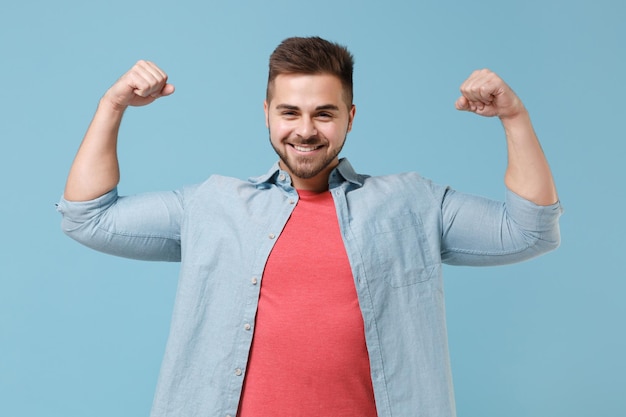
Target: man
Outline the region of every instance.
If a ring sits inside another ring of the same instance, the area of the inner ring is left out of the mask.
[[[498,116],[504,128],[508,147],[507,194],[505,204],[460,193],[431,182],[413,173],[374,178],[356,173],[346,159],[337,158],[356,115],[352,97],[352,57],[345,47],[315,37],[286,39],[271,55],[265,109],[271,144],[280,159],[265,175],[246,181],[214,175],[201,184],[175,191],[118,198],[116,187],[120,177],[115,143],[125,108],[144,105],[175,92],[165,73],[152,63],[140,61],[104,94],[70,171],[63,199],[59,204],[65,232],[90,247],[113,254],[140,259],[181,261],[181,273],[170,333],[153,407],[152,416],[368,416],[454,416],[455,412],[447,346],[441,264],[496,265],[526,260],[559,246],[558,219],[561,211],[551,173],[522,102],[496,74],[486,70],[476,71],[463,84],[456,108],[485,116]]]

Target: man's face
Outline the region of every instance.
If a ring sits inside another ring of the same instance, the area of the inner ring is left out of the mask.
[[[279,156],[281,168],[286,170],[291,175],[294,187],[301,189],[326,189],[328,185],[328,177],[333,168],[338,164],[338,155],[352,126],[355,110],[354,105],[348,106],[344,100],[341,82],[336,76],[325,74],[282,74],[275,78],[272,88],[271,101],[263,103],[272,146]]]

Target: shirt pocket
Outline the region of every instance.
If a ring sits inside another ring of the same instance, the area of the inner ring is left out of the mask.
[[[435,273],[439,264],[433,258],[427,237],[420,216],[415,213],[404,213],[393,216],[374,219],[363,229],[368,230],[361,236],[362,254],[368,276],[372,279],[377,279],[381,276],[391,287],[402,287],[412,285],[430,280]]]

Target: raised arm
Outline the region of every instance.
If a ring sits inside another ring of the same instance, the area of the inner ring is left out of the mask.
[[[117,154],[117,139],[122,118],[127,106],[141,106],[149,104],[161,97],[174,93],[174,86],[167,83],[167,75],[153,63],[146,61],[139,61],[112,86],[101,99],[95,114],[80,146],[69,173],[64,193],[65,200],[74,201],[87,201],[101,196],[111,190],[118,184],[120,175]]]
[[[557,202],[558,198],[552,175],[549,166],[534,130],[528,112],[520,99],[508,85],[497,75],[489,70],[484,69],[473,72],[461,87],[461,96],[456,103],[456,109],[468,111],[487,117],[499,116],[506,135],[508,154],[508,164],[505,176],[505,184],[512,191],[522,197],[538,205],[548,206]]]

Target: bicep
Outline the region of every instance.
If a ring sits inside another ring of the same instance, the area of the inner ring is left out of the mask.
[[[134,259],[168,261],[180,261],[180,229],[183,213],[184,196],[182,192],[175,191],[139,194],[134,196],[118,197],[115,189],[99,198],[88,202],[73,203],[62,200],[58,208],[64,216],[62,225],[64,232],[74,239],[87,246],[106,253]]]
[[[549,212],[550,208],[537,206],[508,192],[506,202],[501,202],[448,190],[442,204],[442,238],[441,253],[443,262],[450,264],[478,266],[507,264],[522,261],[537,256],[558,246],[558,214]]]

